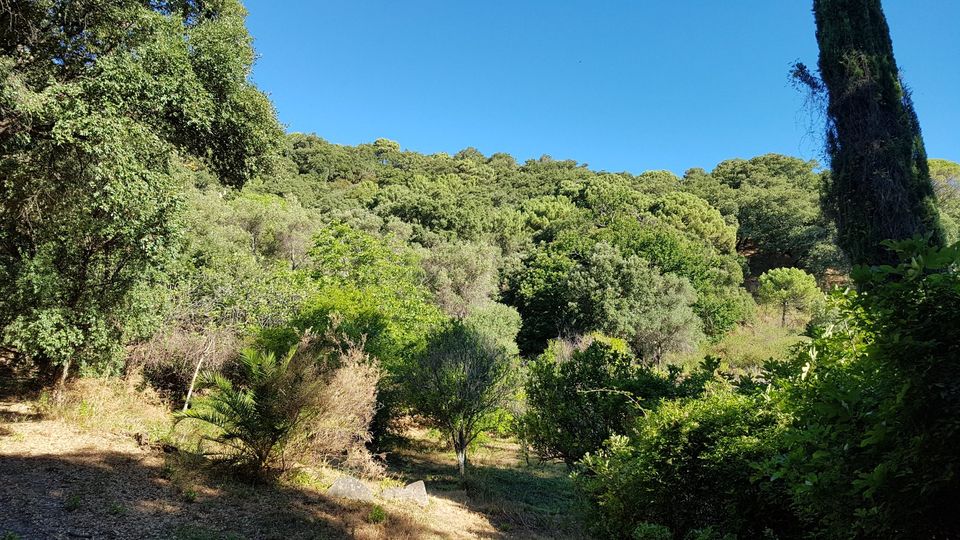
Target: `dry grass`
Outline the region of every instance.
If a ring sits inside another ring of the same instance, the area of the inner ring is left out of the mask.
[[[171,417],[164,403],[152,391],[139,388],[135,380],[86,379],[73,382],[61,404],[53,405],[48,397],[34,402],[0,403],[0,509],[0,537],[10,530],[24,538],[70,538],[83,537],[199,539],[270,538],[575,538],[584,536],[568,516],[574,505],[566,470],[551,464],[527,467],[522,461],[516,443],[492,439],[475,450],[470,480],[460,483],[452,454],[424,429],[411,434],[418,443],[392,457],[393,467],[382,480],[366,482],[377,496],[373,504],[331,499],[324,492],[342,471],[323,465],[296,468],[272,484],[247,485],[198,455],[141,443],[143,433],[162,433]],[[431,503],[424,509],[411,503],[379,499],[382,489],[421,479],[426,482]],[[163,437],[197,438],[198,433],[179,433]]]
[[[123,378],[80,378],[69,383],[65,391],[57,397],[49,391],[41,392],[35,403],[37,411],[49,419],[60,420],[87,431],[131,436],[142,443],[165,441],[171,431],[172,421],[168,404],[152,389],[146,385],[138,372]]]
[[[694,368],[701,359],[708,355],[719,357],[727,369],[749,373],[757,371],[762,364],[771,358],[783,358],[788,355],[792,347],[807,338],[800,335],[808,321],[808,317],[796,316],[788,317],[787,326],[781,326],[780,315],[774,310],[759,308],[753,320],[736,328],[716,343],[705,343],[696,352],[674,355],[668,359],[669,363],[680,365],[688,369]]]

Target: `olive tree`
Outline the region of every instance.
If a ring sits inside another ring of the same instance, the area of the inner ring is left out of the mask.
[[[492,304],[463,319],[452,319],[429,338],[426,349],[406,366],[403,381],[407,396],[413,409],[427,418],[449,437],[456,454],[460,475],[465,476],[468,446],[478,435],[484,419],[491,413],[505,404],[514,391],[517,351],[515,340],[519,327],[519,316],[514,309],[500,304]]]

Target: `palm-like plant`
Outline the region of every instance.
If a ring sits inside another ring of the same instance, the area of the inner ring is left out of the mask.
[[[251,350],[244,350],[240,359],[240,372],[236,383],[220,374],[204,374],[202,384],[211,389],[207,395],[195,401],[193,407],[177,414],[177,422],[191,418],[214,426],[218,431],[217,435],[205,437],[218,444],[210,454],[219,456],[238,465],[250,467],[259,474],[276,461],[283,465],[284,449],[316,411],[314,402],[322,384],[314,359],[308,355],[298,354],[296,346],[279,359],[274,353]]]

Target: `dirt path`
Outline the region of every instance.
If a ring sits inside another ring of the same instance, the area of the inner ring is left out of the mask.
[[[81,430],[65,422],[40,418],[26,404],[0,402],[0,539],[13,532],[16,538],[41,540],[82,538],[103,539],[179,538],[184,539],[253,538],[491,538],[501,536],[482,515],[471,512],[455,500],[434,496],[426,510],[382,504],[388,514],[386,523],[370,523],[370,505],[345,503],[329,499],[314,489],[253,487],[233,483],[199,482],[186,489],[172,481],[170,457],[152,448],[139,446],[131,437]]]

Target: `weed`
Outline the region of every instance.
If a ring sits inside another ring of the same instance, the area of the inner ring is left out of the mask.
[[[380,524],[386,522],[387,518],[387,513],[382,507],[378,505],[374,505],[371,509],[368,518],[368,522],[375,524]]]
[[[188,488],[182,491],[182,495],[185,501],[192,503],[196,501],[198,496],[197,491],[192,488]]]
[[[21,540],[22,537],[18,534],[14,532],[10,531],[7,531],[0,536],[0,540]]]
[[[109,505],[107,511],[112,515],[118,516],[127,514],[128,510],[124,505],[118,502],[114,502]]]
[[[77,494],[73,494],[68,497],[65,502],[64,507],[68,512],[72,512],[77,510],[81,507],[82,503],[81,497]]]

